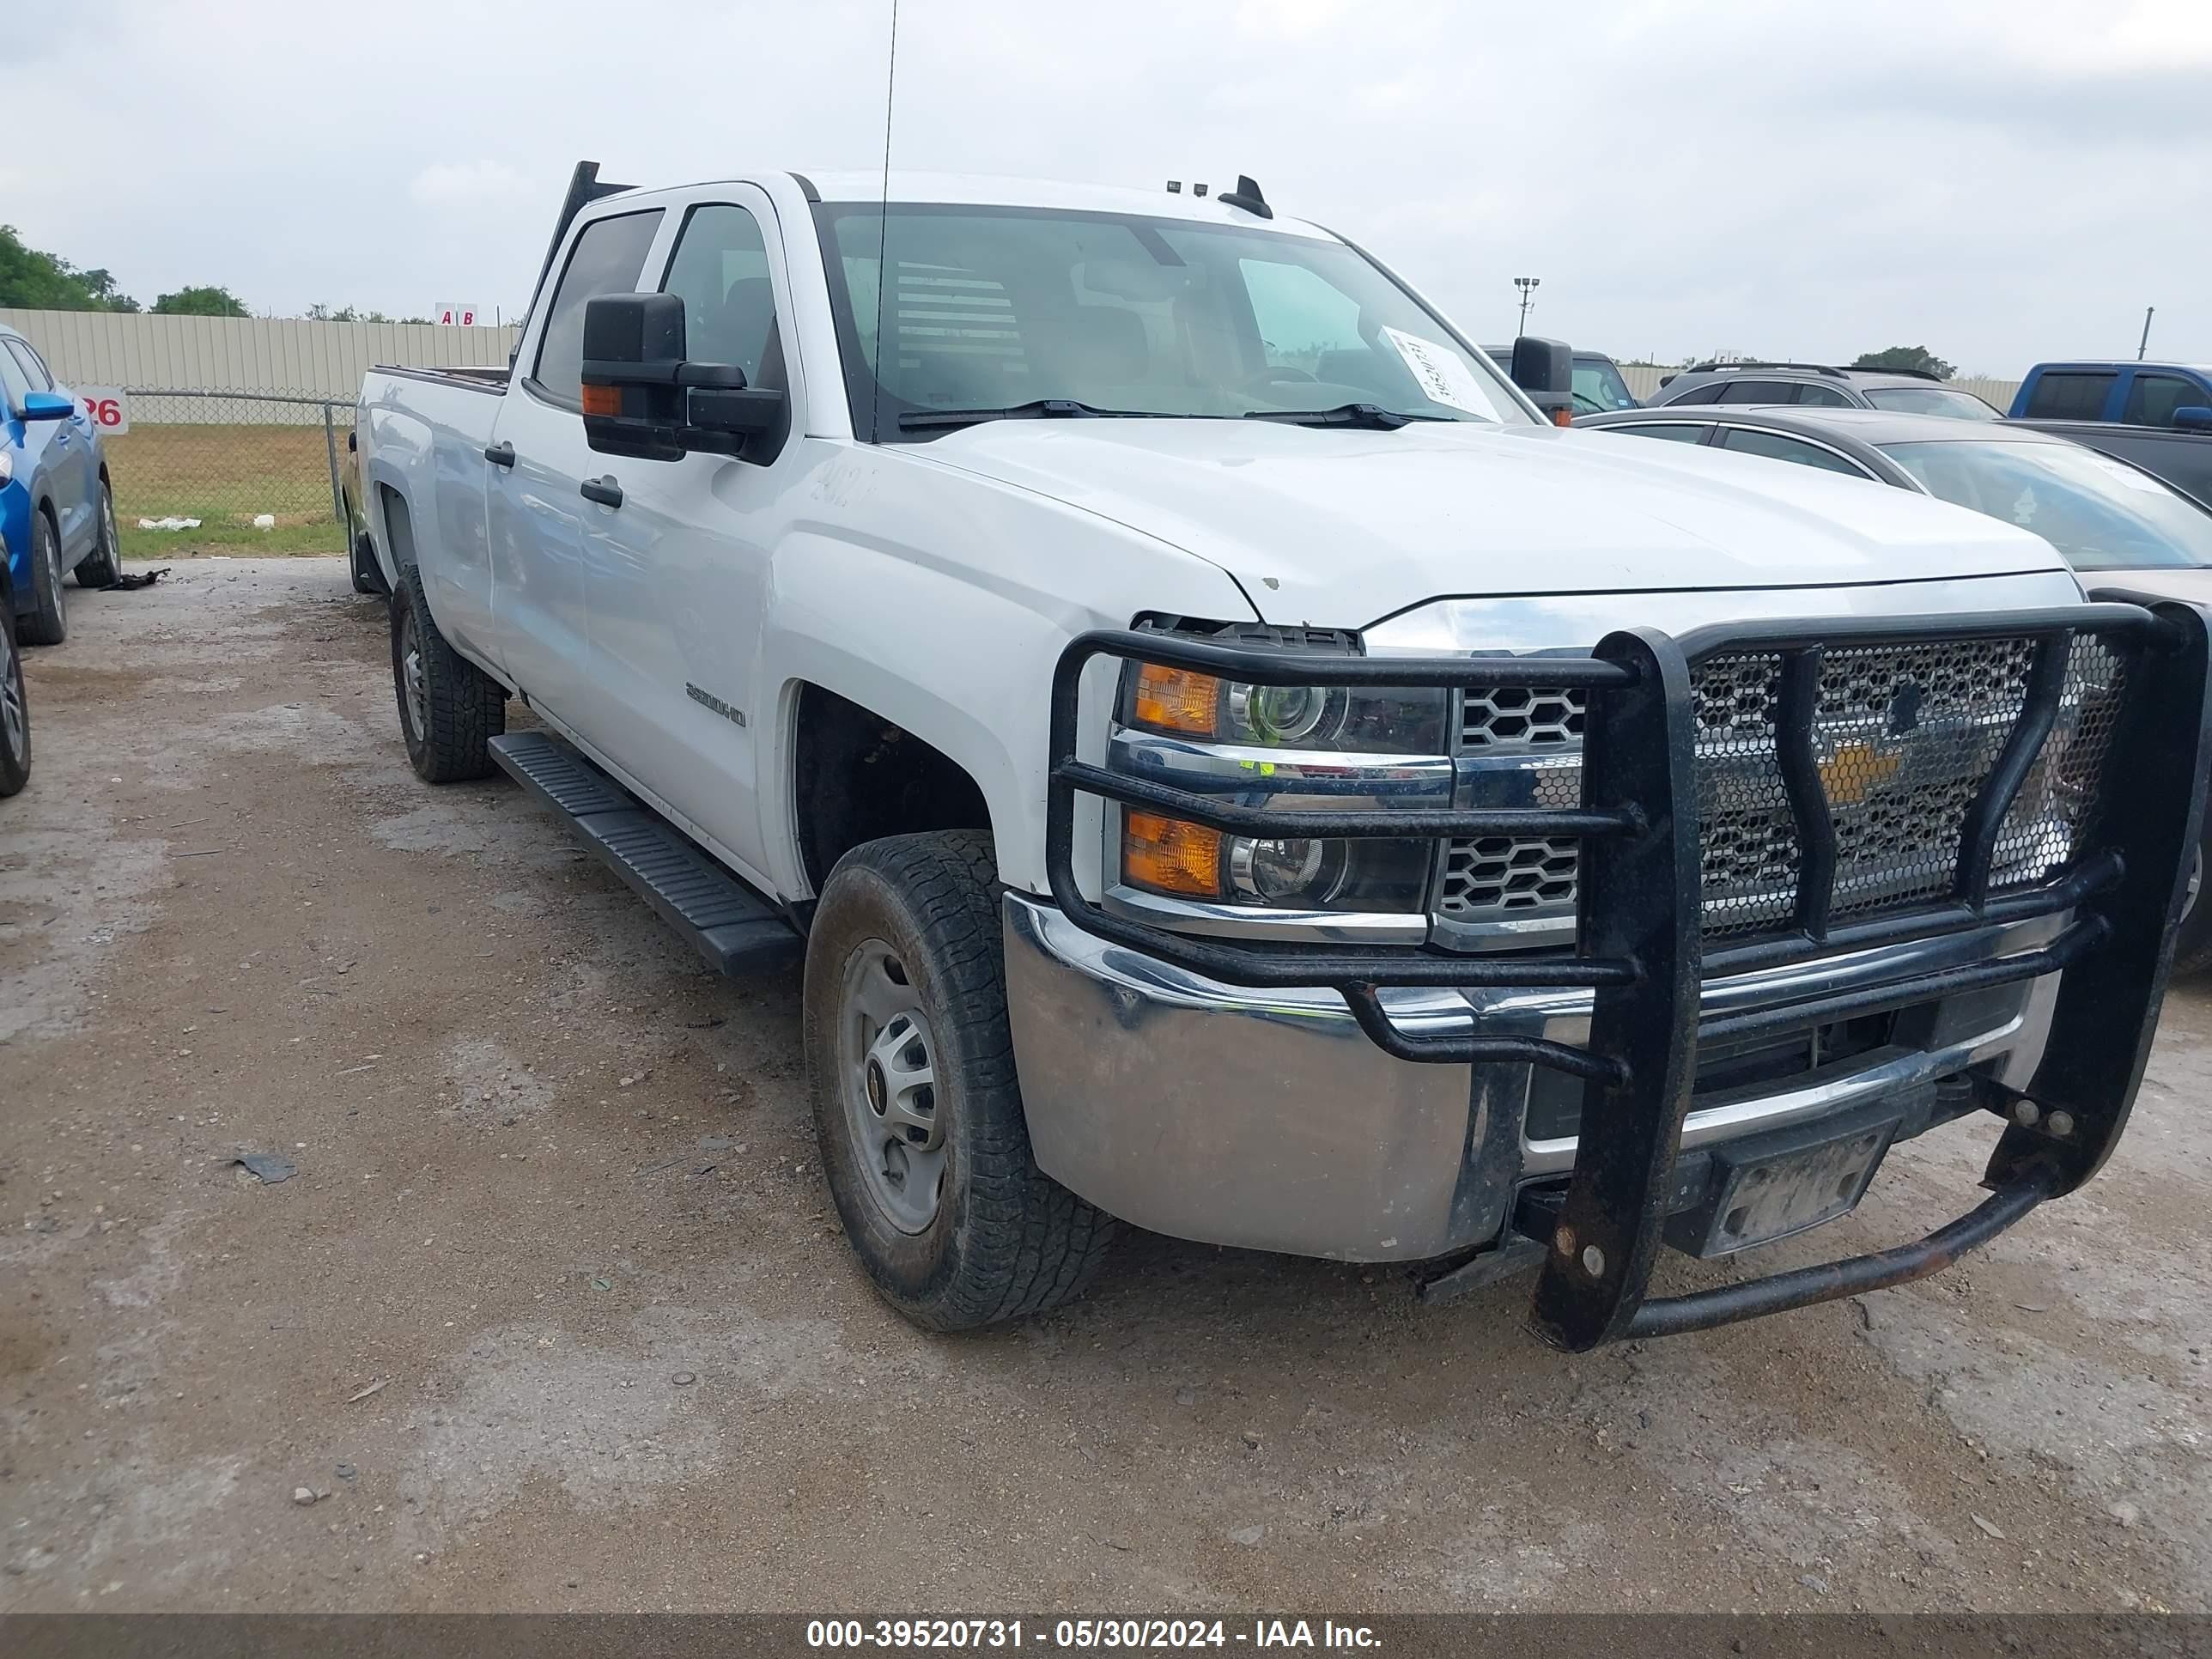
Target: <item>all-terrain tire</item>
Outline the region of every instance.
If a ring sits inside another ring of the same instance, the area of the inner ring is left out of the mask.
[[[112,487],[104,477],[99,483],[98,531],[94,550],[77,564],[75,574],[78,586],[100,590],[112,585],[119,576],[119,538],[116,528]]]
[[[847,1234],[880,1295],[910,1322],[927,1330],[962,1331],[1064,1304],[1085,1289],[1107,1255],[1119,1224],[1041,1172],[1031,1154],[1006,1012],[999,890],[990,836],[977,830],[893,836],[860,846],[839,861],[820,897],[810,933],[805,976],[804,1040],[823,1166]],[[865,1141],[848,1088],[859,1087],[848,1025],[863,1018],[846,1002],[854,963],[886,950],[902,974],[928,1030],[945,1160],[934,1214],[919,1231],[902,1229],[878,1196],[860,1162],[879,1149]]]
[[[2172,972],[2175,975],[2198,974],[2212,967],[2212,892],[2206,890],[2205,877],[2212,872],[2212,818],[2208,818],[2197,853],[2196,892],[2185,908],[2176,929]]]
[[[439,632],[428,605],[419,567],[404,569],[391,609],[392,664],[401,727],[411,764],[421,778],[433,784],[471,780],[486,776],[495,768],[487,744],[506,729],[503,688],[458,653]]]
[[[3,593],[0,593],[0,799],[14,795],[25,787],[30,772],[31,748],[28,708],[21,659],[15,643],[15,621]]]
[[[18,642],[34,645],[56,645],[64,641],[68,629],[66,601],[63,588],[64,573],[60,563],[58,536],[52,520],[45,511],[34,509],[31,515],[31,584],[33,608],[19,620]]]

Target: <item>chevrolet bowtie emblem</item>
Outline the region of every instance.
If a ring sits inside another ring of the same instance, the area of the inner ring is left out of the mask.
[[[1896,773],[1903,762],[1899,755],[1882,751],[1869,742],[1853,742],[1838,746],[1832,757],[1817,764],[1825,794],[1832,807],[1863,804],[1875,787]]]

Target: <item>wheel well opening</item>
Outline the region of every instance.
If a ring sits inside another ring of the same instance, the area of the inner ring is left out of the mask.
[[[801,687],[796,727],[795,799],[800,852],[808,882],[818,892],[840,857],[856,846],[891,835],[958,829],[991,829],[983,793],[967,771],[940,750],[858,703],[812,684]]]
[[[391,485],[380,483],[375,487],[394,567],[402,571],[416,564],[416,551],[412,539],[410,518],[405,498]]]

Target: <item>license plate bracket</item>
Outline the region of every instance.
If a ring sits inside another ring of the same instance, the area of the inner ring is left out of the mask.
[[[1854,1112],[1845,1120],[1826,1119],[1711,1148],[1711,1166],[1704,1196],[1669,1218],[1665,1236],[1669,1245],[1703,1258],[1725,1256],[1826,1224],[1855,1210],[1874,1178],[1901,1123],[1928,1106],[1935,1093],[1931,1085],[1889,1095]]]

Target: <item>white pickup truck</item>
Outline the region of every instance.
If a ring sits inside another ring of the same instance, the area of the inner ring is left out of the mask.
[[[2203,758],[2206,628],[2191,606],[2088,599],[2048,544],[1996,519],[1775,462],[1605,442],[1545,419],[1568,389],[1565,347],[1524,340],[1509,375],[1389,269],[1329,230],[1276,216],[1250,180],[1214,198],[942,177],[759,175],[664,190],[611,187],[580,166],[510,371],[374,371],[360,397],[360,503],[392,592],[393,665],[409,755],[433,783],[505,769],[556,811],[717,966],[740,974],[805,959],[805,1042],[824,1170],[848,1236],[882,1295],[924,1327],[959,1329],[1054,1305],[1085,1285],[1121,1221],[1194,1240],[1411,1267],[1430,1296],[1534,1267],[1535,1327],[1565,1347],[1708,1326],[1919,1276],[2091,1176],[2124,1127],[2157,1018]],[[1898,1249],[1667,1297],[1648,1294],[1658,1248],[1725,1256],[1851,1211],[1894,1145],[1969,1116],[1994,1140],[1980,1206]],[[537,727],[505,734],[511,698]]]

